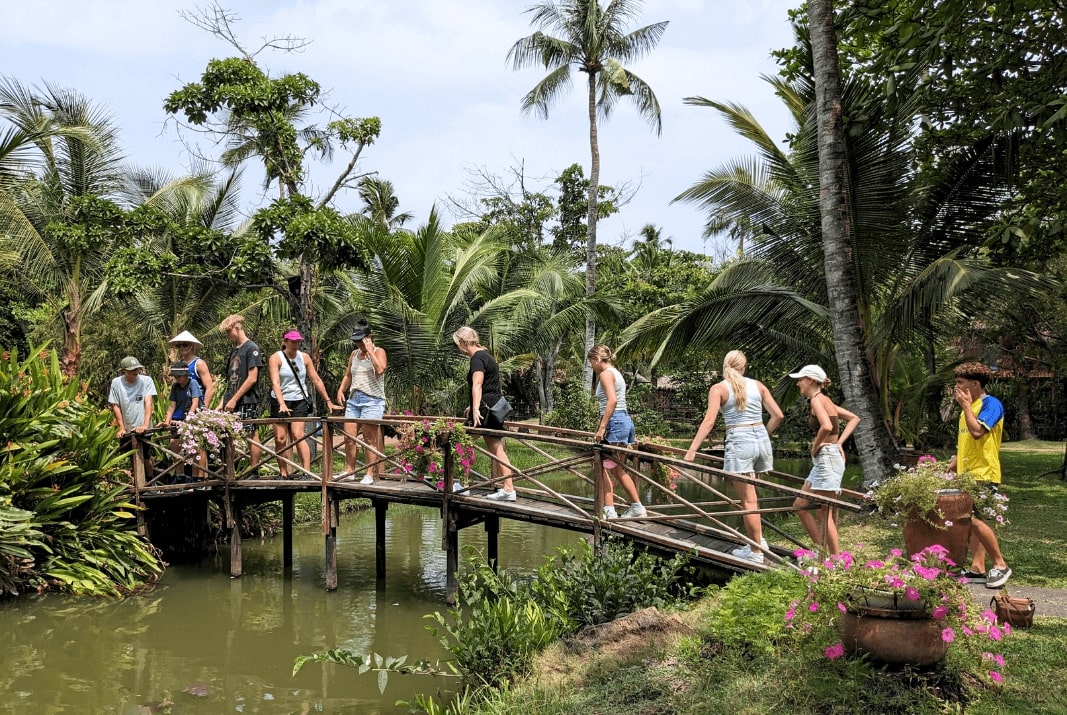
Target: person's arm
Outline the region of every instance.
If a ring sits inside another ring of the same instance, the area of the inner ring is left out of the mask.
[[[259,366],[249,367],[247,376],[245,380],[237,389],[234,394],[226,404],[225,409],[228,411],[233,411],[241,397],[252,389],[256,384],[258,380],[258,374]]]
[[[169,401],[168,406],[165,417],[162,423],[162,426],[170,426],[172,421],[173,415],[176,409],[176,403],[173,399]]]
[[[284,400],[280,383],[280,369],[282,357],[277,351],[268,358],[268,371],[273,393],[277,403],[279,413],[288,413],[291,411]]]
[[[827,406],[830,402],[829,398],[820,393],[812,402],[811,407],[812,413],[815,417],[819,425],[818,430],[812,444],[811,451],[811,456],[814,457],[823,446],[830,443],[829,439],[834,432],[834,425]]]
[[[689,448],[685,456],[686,461],[694,461],[697,452],[713,428],[716,421],[722,403],[721,390],[717,389],[720,385],[716,384],[709,389],[708,398],[708,404],[705,415]]]
[[[134,429],[135,432],[143,434],[145,432],[150,429],[151,422],[154,403],[154,393],[150,393],[145,395],[143,399],[144,407],[144,420],[141,426]]]
[[[205,408],[210,408],[212,404],[212,399],[214,394],[215,382],[210,372],[209,365],[201,358],[196,361],[195,370],[203,386],[203,392],[201,406]]]
[[[973,400],[968,390],[957,387],[954,390],[954,396],[957,402],[960,406],[966,422],[967,429],[972,438],[977,440],[982,438],[988,431],[978,420],[972,409],[973,405]]]
[[[110,403],[109,406],[113,413],[118,426],[118,432],[117,436],[121,438],[127,433],[127,430],[124,421],[120,405],[115,403]]]
[[[307,353],[301,353],[303,358],[308,377],[319,394],[327,404],[330,411],[338,410],[342,408],[332,401],[321,378],[317,372],[316,368],[310,357]]]
[[[615,387],[614,373],[607,369],[600,371],[599,380],[606,397],[606,402],[605,409],[594,437],[594,441],[599,442],[603,441],[608,423],[613,414],[618,402]]]
[[[784,414],[780,407],[767,387],[761,382],[757,382],[758,388],[761,396],[762,402],[764,408],[770,416],[766,426],[768,434],[773,434],[780,425],[784,418]]]
[[[840,406],[837,406],[838,419],[842,419],[846,420],[846,424],[840,433],[838,439],[838,446],[842,457],[844,460],[845,454],[843,445],[852,434],[861,420],[859,416]]]
[[[383,375],[387,366],[387,357],[386,353],[383,349],[375,347],[370,336],[366,336],[362,342],[364,351],[368,356],[374,369],[376,375]]]
[[[485,371],[479,370],[472,373],[470,416],[473,427],[478,427],[481,421],[480,409]]]
[[[349,355],[344,374],[338,389],[337,395],[339,404],[344,405],[347,399],[348,392],[351,386],[351,366],[356,352],[354,349]]]

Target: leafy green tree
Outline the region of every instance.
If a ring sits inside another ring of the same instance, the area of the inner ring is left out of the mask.
[[[596,288],[596,243],[600,173],[598,134],[598,118],[607,118],[621,98],[630,98],[658,135],[662,129],[661,114],[658,101],[650,86],[625,66],[649,53],[658,43],[667,26],[665,21],[628,31],[627,25],[638,16],[642,3],[638,0],[610,0],[603,5],[597,0],[545,0],[530,9],[531,23],[538,31],[515,42],[508,55],[516,70],[532,66],[542,66],[550,72],[522,99],[523,112],[534,112],[547,119],[550,107],[570,85],[572,67],[587,75],[588,118],[591,161],[587,196],[586,295],[591,296]],[[591,314],[586,320],[585,345],[587,351],[595,343],[595,320]],[[586,382],[591,381],[591,367],[582,371]]]
[[[263,164],[266,188],[275,187],[279,198],[256,214],[251,229],[265,245],[275,246],[276,258],[296,263],[297,280],[287,283],[283,294],[300,330],[312,336],[315,272],[337,268],[366,268],[368,257],[359,232],[360,225],[348,221],[330,204],[338,191],[349,185],[364,149],[376,140],[382,127],[379,118],[338,117],[321,126],[297,126],[309,112],[323,109],[320,84],[300,72],[272,78],[255,60],[263,49],[298,50],[301,44],[293,40],[268,40],[255,53],[243,49],[232,28],[235,17],[216,6],[189,19],[235,47],[241,56],[210,60],[199,82],[188,83],[170,94],[163,105],[168,114],[183,114],[187,122],[229,142],[221,161],[230,167],[256,156]],[[329,160],[338,148],[349,152],[349,160],[325,195],[315,200],[305,194],[307,155],[311,154]]]
[[[80,94],[47,84],[38,91],[10,79],[0,84],[0,115],[10,125],[6,135],[14,141],[16,134],[23,139],[17,143],[22,164],[17,171],[4,176],[0,202],[4,249],[17,256],[18,288],[30,302],[45,306],[48,319],[58,325],[62,341],[62,369],[69,377],[77,373],[81,352],[81,333],[84,323],[101,310],[108,296],[106,266],[111,253],[127,244],[135,234],[152,229],[154,218],[147,213],[128,214],[115,202],[124,187],[123,159],[115,127],[111,119]]]

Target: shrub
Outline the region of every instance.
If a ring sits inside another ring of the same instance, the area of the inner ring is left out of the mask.
[[[729,650],[739,650],[753,657],[777,652],[778,644],[787,638],[786,612],[791,602],[803,596],[805,592],[805,581],[796,571],[783,569],[748,574],[735,577],[720,591],[716,609],[710,615],[701,633],[704,638],[715,640]]]
[[[563,385],[555,401],[555,410],[546,414],[544,420],[546,425],[584,431],[593,431],[598,423],[599,411],[597,403],[588,390],[584,389],[579,381],[572,381]]]
[[[0,448],[0,484],[9,496],[11,506],[33,514],[24,524],[23,536],[36,529],[43,535],[42,543],[24,543],[17,580],[21,588],[59,588],[76,593],[120,595],[134,590],[161,574],[162,568],[151,547],[136,534],[132,503],[127,503],[126,476],[120,465],[127,458],[117,452],[116,432],[109,413],[90,406],[84,386],[63,378],[56,353],[38,351],[23,361],[7,351],[0,360],[0,434],[5,435],[6,445]]]
[[[536,599],[527,585],[514,579],[503,570],[496,574],[488,565],[475,565],[476,557],[470,557],[469,562],[475,570],[461,580],[459,599],[456,606],[446,616],[438,612],[428,616],[438,624],[429,628],[455,658],[455,666],[467,681],[494,687],[515,677],[527,674],[533,657],[548,645],[572,629],[572,625],[557,612],[548,612]]]
[[[630,543],[615,539],[607,539],[599,555],[584,541],[575,552],[562,547],[540,568],[531,586],[539,601],[563,612],[578,627],[608,622],[639,609],[651,606],[662,607],[692,594],[686,592],[687,557],[680,555],[670,560],[664,560],[648,554],[635,555]]]

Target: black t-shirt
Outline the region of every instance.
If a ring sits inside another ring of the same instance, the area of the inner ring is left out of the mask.
[[[492,407],[502,396],[498,363],[487,350],[480,350],[473,355],[470,360],[470,368],[467,376],[469,400],[472,412],[480,406],[474,406],[472,401],[473,373],[478,372],[483,372],[482,391],[482,404]]]
[[[257,345],[251,339],[231,351],[227,364],[227,390],[225,396],[225,401],[229,401],[248,377],[251,368],[259,368],[263,366],[261,354]],[[255,385],[238,400],[238,404],[255,404],[259,402],[257,385]]]

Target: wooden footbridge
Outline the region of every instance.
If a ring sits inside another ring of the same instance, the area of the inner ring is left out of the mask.
[[[197,467],[169,449],[169,434],[161,431],[145,436],[167,465],[148,474],[139,449],[134,450],[131,487],[143,535],[174,527],[154,518],[154,512],[166,511],[188,497],[217,500],[230,536],[230,575],[238,578],[242,574],[241,510],[251,505],[280,501],[283,508],[283,556],[286,569],[292,565],[293,500],[298,492],[320,492],[328,590],[337,589],[337,530],[342,514],[339,506],[344,499],[369,498],[376,515],[376,577],[386,577],[386,515],[390,503],[408,504],[438,508],[443,521],[442,548],[446,553],[449,600],[456,594],[460,532],[481,523],[487,532],[488,560],[497,563],[499,519],[512,519],[590,534],[596,546],[610,534],[621,536],[648,550],[665,556],[686,553],[694,564],[737,572],[792,565],[791,554],[795,546],[811,547],[795,540],[764,516],[794,512],[803,479],[775,471],[763,479],[723,472],[721,457],[702,453],[696,462],[685,462],[681,448],[639,442],[632,450],[593,443],[592,434],[520,422],[508,422],[503,431],[468,429],[470,435],[505,437],[518,498],[513,502],[487,500],[485,496],[499,487],[500,478],[492,479],[494,455],[476,446],[477,462],[462,483],[454,481],[452,433],[445,429],[438,438],[446,473],[442,484],[400,475],[414,454],[398,445],[371,451],[378,457],[351,474],[343,470],[344,441],[354,441],[362,451],[368,446],[362,435],[352,436],[343,430],[345,423],[385,425],[401,431],[433,418],[390,416],[380,421],[325,418],[303,438],[317,448],[308,469],[298,462],[293,444],[284,449],[265,439],[259,463],[252,466],[248,441],[233,439],[219,463]],[[608,487],[603,463],[608,458],[623,466],[645,497],[646,517],[599,519]],[[765,538],[773,544],[763,564],[731,555],[731,550],[750,542],[739,523],[745,513],[761,514]],[[837,500],[804,493],[814,509],[824,504],[835,510],[859,511],[862,494],[845,490]],[[754,483],[760,496],[757,510],[744,512],[727,480]],[[386,477],[366,486],[358,481],[368,465],[384,464]],[[280,420],[250,420],[255,425],[273,425]]]

